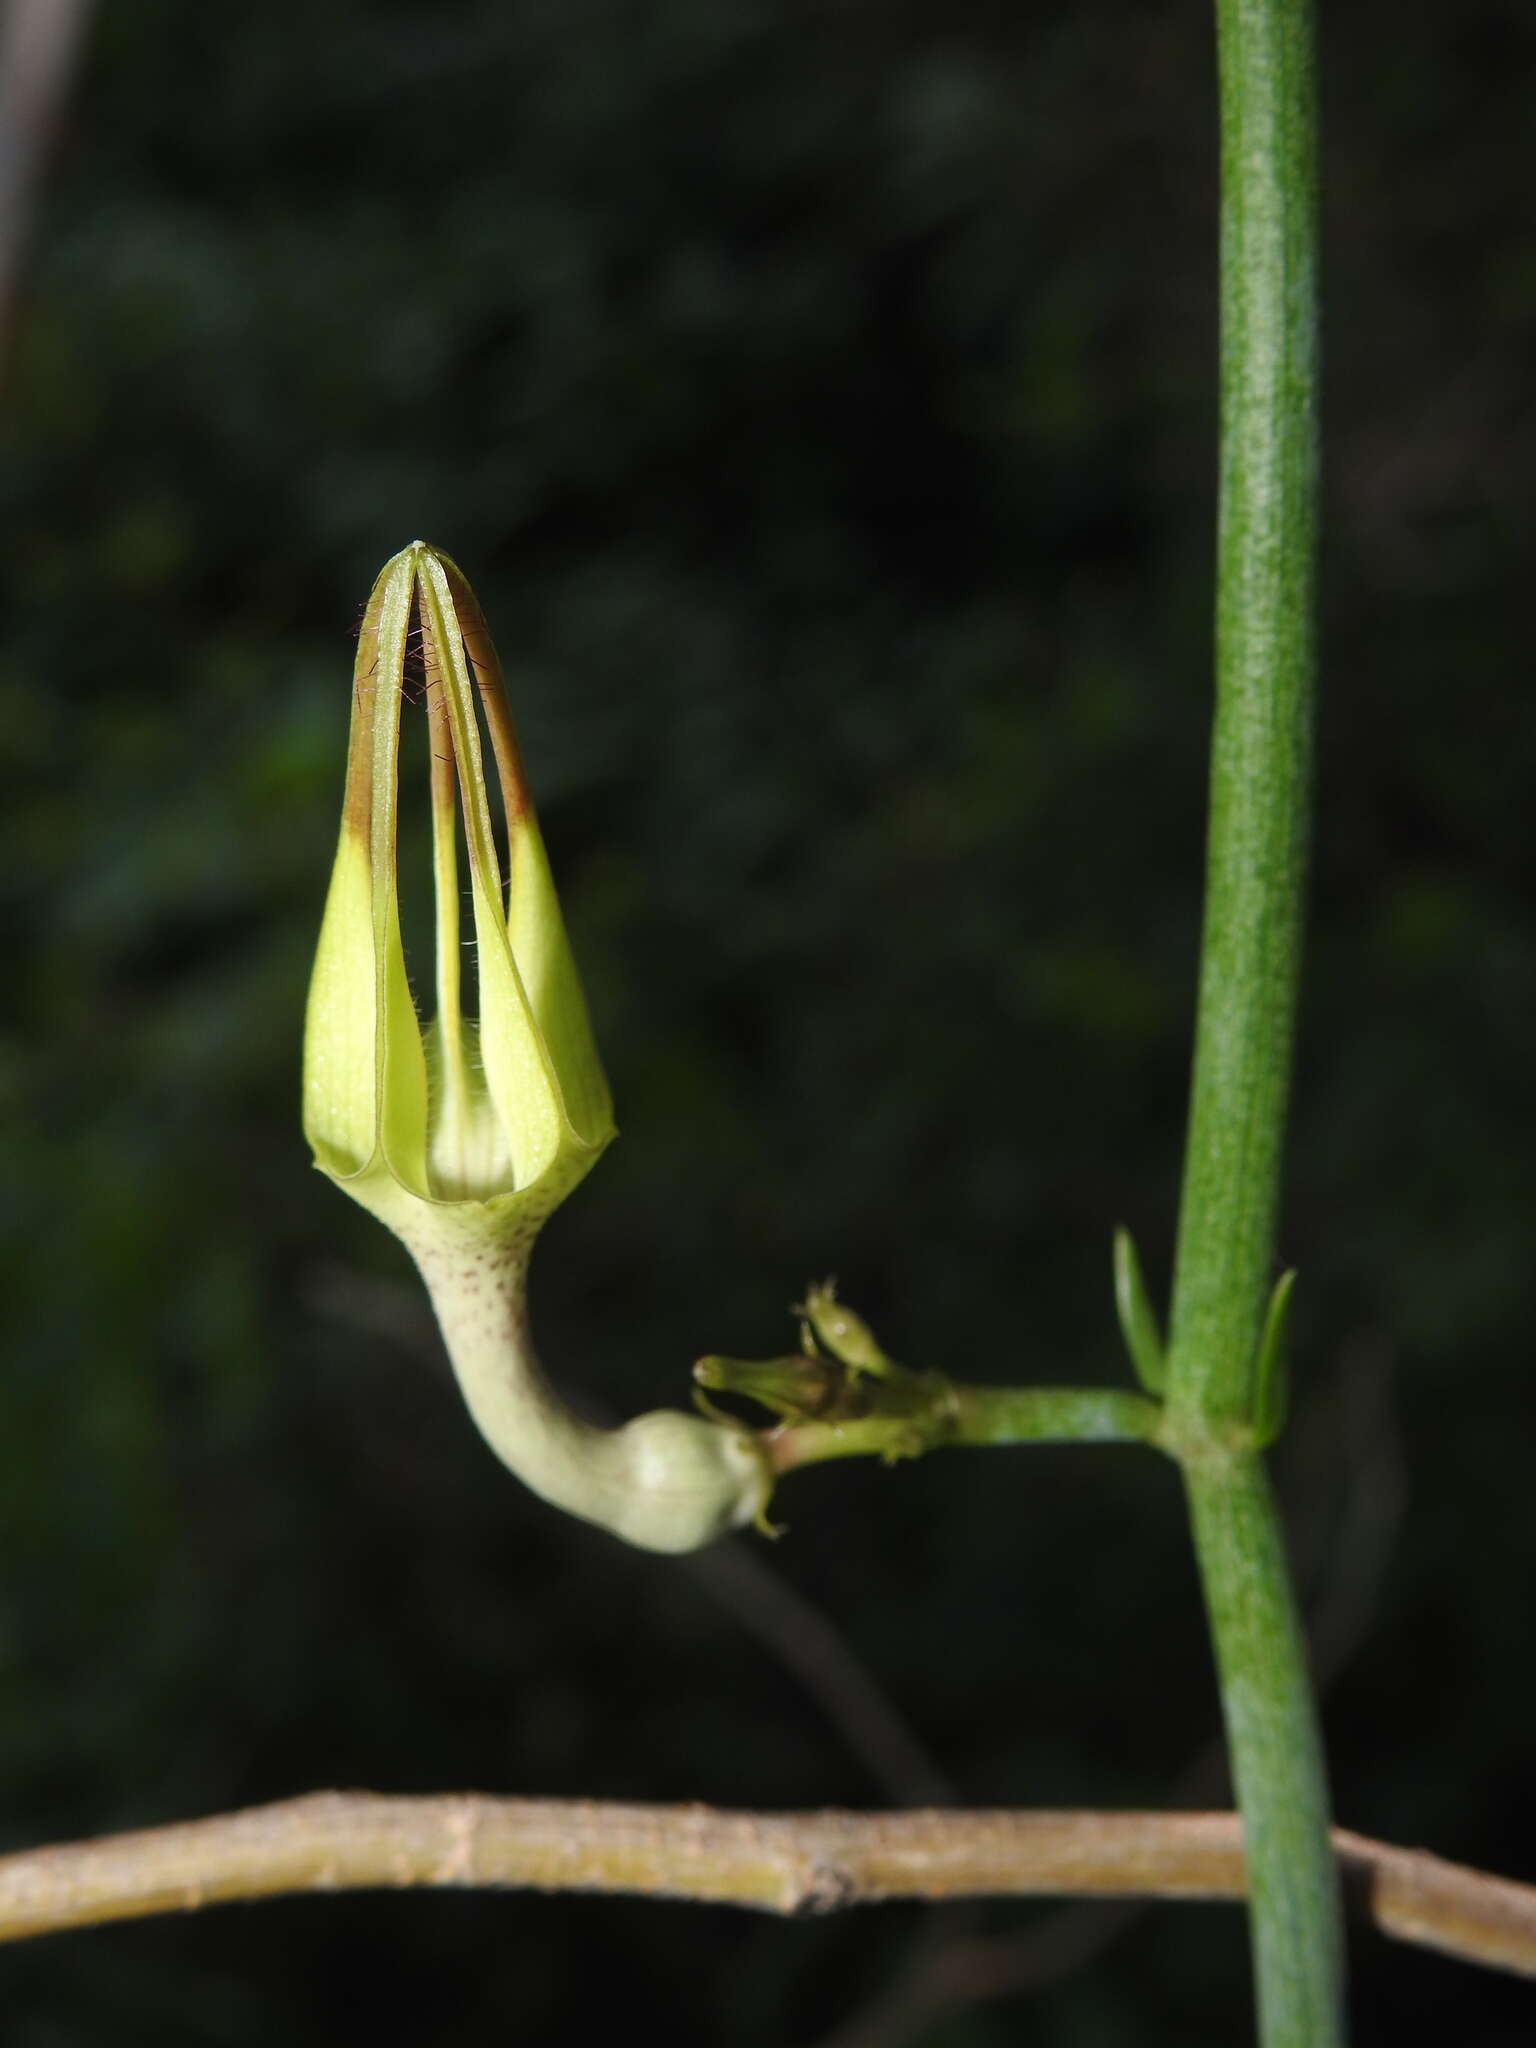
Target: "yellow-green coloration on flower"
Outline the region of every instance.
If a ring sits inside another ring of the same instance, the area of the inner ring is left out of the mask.
[[[570,1413],[548,1385],[529,1344],[525,1300],[527,1262],[538,1228],[613,1138],[611,1104],[526,782],[495,652],[469,584],[448,557],[417,541],[386,564],[373,589],[359,635],[342,828],[310,990],[304,1060],[304,1128],[320,1168],[403,1239],[422,1271],[470,1411],[498,1455],[540,1496],[647,1549],[684,1552],[757,1515],[763,1505],[765,1465],[749,1433],[673,1411],[644,1416],[617,1431],[596,1430]],[[397,892],[400,724],[407,676],[419,659],[429,731],[436,945],[436,1019],[423,1031],[409,984]],[[464,1015],[458,846],[463,825],[478,976],[478,1020]],[[509,869],[503,878],[487,779],[484,729],[499,786]]]
[[[530,1222],[546,1215],[586,1172],[613,1134],[611,1109],[488,634],[467,583],[452,562],[417,542],[385,565],[360,627],[343,825],[310,993],[305,1062],[305,1123],[320,1166],[409,1241],[411,1223],[428,1224],[434,1204],[472,1198]],[[396,870],[399,742],[408,649],[419,648],[430,734],[436,921],[436,1019],[424,1037],[409,990],[398,908]],[[461,796],[480,993],[480,1023],[462,1016],[458,853]],[[509,874],[503,888],[476,697],[482,706],[507,820]]]

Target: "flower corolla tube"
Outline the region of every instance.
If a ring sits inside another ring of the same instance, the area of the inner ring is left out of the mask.
[[[614,1134],[611,1103],[532,804],[495,651],[469,584],[447,555],[415,541],[383,567],[359,628],[342,824],[309,994],[304,1053],[303,1124],[318,1167],[401,1238],[424,1278],[464,1397],[481,1432],[506,1465],[542,1498],[647,1550],[686,1552],[761,1514],[767,1490],[765,1460],[750,1432],[703,1416],[662,1410],[605,1431],[570,1412],[542,1371],[530,1342],[525,1291],[530,1250],[541,1224],[590,1169]],[[424,1028],[411,993],[397,881],[401,717],[413,693],[425,696],[432,831],[435,1017]],[[459,858],[466,853],[479,1013],[466,1013]],[[487,776],[489,752],[505,830],[505,875]]]

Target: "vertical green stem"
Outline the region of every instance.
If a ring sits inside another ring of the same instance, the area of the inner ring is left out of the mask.
[[[1270,1278],[1299,964],[1311,746],[1316,495],[1314,126],[1308,0],[1217,0],[1221,99],[1221,452],[1216,614],[1216,710],[1212,743],[1207,879],[1195,1065],[1171,1326],[1172,1400],[1178,1412],[1215,1424],[1247,1419],[1247,1376]]]
[[[1185,1458],[1186,1491],[1220,1680],[1225,1727],[1250,1876],[1249,1924],[1258,2000],[1259,2032],[1264,2048],[1336,2048],[1343,2040],[1343,1948],[1338,1883],[1328,1835],[1328,1794],[1315,1708],[1280,1529],[1263,1461],[1257,1455],[1216,1453],[1208,1459]]]
[[[1315,118],[1310,0],[1216,0],[1221,98],[1221,444],[1214,720],[1206,897],[1194,1070],[1168,1351],[1168,1438],[1183,1464],[1250,1867],[1252,1936],[1264,2048],[1331,2048],[1342,2039],[1342,1971],[1337,1884],[1327,1837],[1327,1795],[1316,1718],[1279,1526],[1261,1460],[1251,1447],[1256,1347],[1271,1277],[1300,960],[1311,751],[1316,470]]]

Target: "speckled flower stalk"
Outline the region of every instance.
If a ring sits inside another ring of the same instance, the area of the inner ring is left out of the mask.
[[[692,1550],[761,1513],[768,1485],[764,1459],[748,1431],[679,1412],[655,1412],[610,1432],[575,1417],[550,1386],[531,1348],[526,1311],[527,1264],[540,1225],[592,1166],[613,1135],[611,1104],[523,772],[495,652],[469,585],[449,558],[417,541],[390,561],[377,579],[359,635],[343,821],[310,991],[305,1043],[304,1128],[320,1168],[403,1239],[425,1279],[467,1406],[493,1450],[540,1497],[645,1549]],[[410,992],[398,909],[396,858],[400,720],[408,658],[419,650],[429,728],[436,932],[436,1017],[424,1033]],[[464,1015],[458,857],[460,818],[468,863],[478,979],[478,1020]],[[488,736],[506,820],[508,876],[503,880],[486,778],[481,722]]]

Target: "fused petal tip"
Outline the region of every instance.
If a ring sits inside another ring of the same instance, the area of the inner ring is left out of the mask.
[[[509,1222],[536,1209],[541,1218],[576,1184],[612,1136],[611,1104],[523,770],[496,652],[468,583],[450,558],[416,540],[384,566],[369,598],[358,639],[343,817],[310,992],[305,1044],[304,1125],[319,1166],[409,1241],[415,1225],[440,1235],[444,1219],[420,1213],[458,1202],[506,1204]],[[436,1014],[425,1034],[411,992],[398,905],[400,722],[418,675],[429,729],[436,939],[430,980],[416,963],[416,984],[436,989]],[[467,857],[478,1001],[470,1015],[461,982],[459,846]],[[486,755],[496,779],[505,837],[499,844]]]

